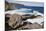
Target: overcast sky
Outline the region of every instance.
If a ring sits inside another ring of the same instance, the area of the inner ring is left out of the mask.
[[[11,3],[15,3],[22,4],[28,6],[33,6],[44,7],[44,4],[41,2],[16,2],[16,0],[5,0]]]

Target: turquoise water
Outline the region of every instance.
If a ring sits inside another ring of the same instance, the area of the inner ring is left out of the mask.
[[[33,13],[33,10],[32,9],[28,9],[22,8],[24,9],[15,10],[16,12],[20,12],[31,13],[29,12]]]

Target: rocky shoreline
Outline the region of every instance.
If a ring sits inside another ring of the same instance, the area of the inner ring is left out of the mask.
[[[44,23],[41,25],[37,23],[38,22],[33,23],[26,21],[26,20],[30,18],[31,19],[33,19],[39,16],[33,16],[35,15],[31,16],[24,16],[16,14],[11,14],[13,15],[7,14],[5,16],[5,25],[8,26],[8,29],[6,26],[6,31],[7,29],[10,30],[20,30],[31,29],[39,29],[44,28],[43,24],[44,26]],[[7,16],[8,15],[10,16]],[[41,17],[41,16],[40,15],[40,17]],[[7,24],[8,24],[9,25],[7,25]]]

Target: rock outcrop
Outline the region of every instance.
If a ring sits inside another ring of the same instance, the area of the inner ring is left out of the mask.
[[[12,14],[13,15],[10,15],[8,22],[7,20],[8,25],[12,28],[9,29],[13,28],[11,29],[38,29],[44,27],[42,26],[41,25],[37,23],[33,23],[26,21],[27,19],[31,18],[32,19],[38,17],[33,15],[34,16],[24,16],[16,14]],[[6,17],[7,17],[7,16],[6,15]]]

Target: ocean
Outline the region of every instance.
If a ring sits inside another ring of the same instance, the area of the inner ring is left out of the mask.
[[[40,7],[34,6],[16,6],[16,8],[25,8],[34,9],[32,10],[37,11],[44,14],[44,7]]]

